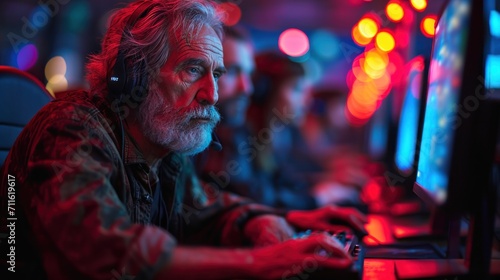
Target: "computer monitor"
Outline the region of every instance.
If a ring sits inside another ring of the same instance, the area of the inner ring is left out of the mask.
[[[415,179],[418,157],[417,149],[419,144],[418,141],[421,137],[423,122],[423,118],[425,107],[425,99],[427,91],[428,61],[421,55],[414,58],[407,63],[407,76],[404,99],[399,120],[394,161],[398,174],[407,181],[414,183]]]
[[[449,256],[456,258],[459,244],[457,220],[466,215],[470,215],[471,219],[468,240],[466,259],[472,274],[479,275],[488,268],[491,254],[491,234],[492,222],[489,196],[492,192],[491,171],[498,126],[498,102],[488,96],[484,82],[487,47],[485,36],[489,32],[486,22],[488,15],[487,6],[484,1],[472,0],[450,0],[446,5],[437,23],[430,65],[428,91],[416,180],[413,191],[426,202],[443,213],[447,213],[450,226],[448,248]]]
[[[480,77],[484,77],[484,39],[483,8],[482,1],[462,0],[450,0],[437,25],[430,64],[428,92],[416,180],[414,191],[423,199],[431,204],[453,210],[471,210],[474,206],[474,198],[479,197],[481,186],[486,185],[492,160],[496,135],[494,104],[487,98],[484,85],[482,85]]]
[[[495,99],[500,99],[500,75],[498,75],[500,68],[500,1],[489,0],[485,2],[487,14],[487,22],[489,26],[489,33],[486,37],[487,39],[486,43],[487,49],[485,71],[485,76],[484,78],[488,96]]]
[[[427,214],[428,210],[412,191],[412,188],[416,178],[419,149],[423,123],[423,118],[425,109],[427,90],[427,80],[429,60],[422,55],[418,55],[409,61],[405,66],[404,75],[403,100],[397,126],[397,135],[395,145],[396,146],[391,166],[385,171],[384,176],[388,185],[399,193],[398,200],[392,204],[389,210],[391,215],[396,216],[410,216]],[[432,234],[426,225],[424,230],[419,230],[409,226],[400,227],[394,223],[393,228],[395,237],[399,239]]]

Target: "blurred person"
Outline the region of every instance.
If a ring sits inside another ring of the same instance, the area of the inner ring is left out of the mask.
[[[319,89],[315,89],[312,95],[313,104],[307,114],[301,128],[308,145],[315,155],[319,157],[323,156],[328,157],[337,150],[342,149],[347,149],[355,151],[360,149],[363,143],[357,143],[362,141],[361,131],[349,125],[345,112],[345,107],[347,99],[347,93],[333,88],[323,88]]]
[[[215,131],[223,147],[221,151],[209,149],[196,158],[197,167],[202,175],[203,179],[229,191],[252,199],[260,203],[277,208],[292,209],[313,209],[318,207],[314,197],[307,194],[307,190],[303,189],[297,192],[276,186],[272,176],[259,164],[257,156],[261,152],[258,140],[258,132],[252,131],[249,125],[251,121],[246,118],[247,110],[253,90],[252,75],[255,69],[254,52],[251,39],[244,29],[240,27],[226,27],[223,43],[224,55],[224,62],[227,72],[219,81],[219,101],[217,105],[222,116],[220,122]],[[296,112],[305,112],[298,99]],[[299,75],[306,75],[302,68],[299,68]]]
[[[258,55],[256,59],[256,74],[254,78],[255,92],[249,112],[249,120],[253,125],[257,135],[259,135],[259,144],[254,146],[261,148],[257,154],[258,163],[273,180],[273,184],[280,189],[280,193],[291,207],[307,201],[311,208],[330,204],[359,207],[366,211],[359,195],[359,191],[348,182],[340,182],[330,175],[333,171],[329,163],[315,154],[315,147],[309,146],[302,127],[307,126],[306,118],[312,104],[312,86],[303,64],[293,61],[283,54],[276,52],[265,52]],[[347,168],[336,169],[347,178],[354,174],[341,172]]]
[[[103,39],[101,52],[92,56],[87,66],[87,78],[91,89],[66,92],[40,110],[20,134],[1,169],[0,201],[3,209],[13,208],[8,219],[6,211],[1,211],[2,232],[6,233],[15,226],[15,246],[3,239],[0,246],[16,258],[1,262],[17,277],[32,279],[109,279],[115,277],[145,279],[190,279],[203,277],[213,279],[256,278],[274,279],[301,273],[303,260],[313,257],[319,267],[332,270],[334,274],[350,268],[352,261],[340,244],[323,232],[303,239],[290,239],[295,230],[329,230],[335,227],[328,222],[339,218],[358,230],[363,230],[364,216],[351,209],[327,207],[311,211],[291,211],[284,213],[223,192],[207,193],[195,174],[189,156],[200,152],[212,143],[212,131],[220,117],[214,106],[218,99],[217,81],[225,72],[222,49],[222,29],[212,2],[199,0],[150,0],[133,2],[116,12]],[[317,255],[322,249],[328,257]]]
[[[318,171],[322,168],[308,156],[304,139],[300,134],[299,126],[302,122],[307,111],[310,100],[309,94],[311,85],[303,64],[292,61],[284,54],[272,51],[267,51],[256,55],[256,70],[253,79],[255,87],[252,103],[247,115],[249,124],[256,137],[256,143],[244,146],[244,151],[252,151],[258,166],[271,180],[285,207],[290,208],[298,207],[308,209],[319,207],[316,199],[308,193],[311,182],[305,177],[308,173]]]
[[[242,152],[239,148],[245,143],[249,143],[253,137],[247,124],[246,114],[250,101],[250,97],[253,92],[252,74],[255,68],[254,55],[254,48],[249,34],[240,26],[224,28],[225,36],[223,40],[224,64],[227,71],[219,80],[219,100],[216,106],[221,114],[221,121],[216,127],[215,132],[223,148],[219,151],[212,149],[208,149],[195,158],[196,166],[202,177],[205,181],[217,184],[226,190],[252,199],[260,203],[270,206],[279,206],[278,196],[275,192],[270,180],[257,168],[255,161],[249,159],[248,155]]]
[[[327,88],[316,89],[313,94],[313,104],[300,128],[308,146],[308,150],[315,159],[323,166],[330,171],[324,179],[331,180],[347,185],[351,185],[361,188],[368,182],[369,175],[367,171],[369,163],[368,159],[360,152],[363,137],[361,128],[352,127],[348,122],[345,113],[345,107],[347,94],[339,90]]]

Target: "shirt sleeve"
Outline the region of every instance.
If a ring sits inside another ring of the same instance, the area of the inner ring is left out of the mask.
[[[188,191],[182,209],[182,217],[187,227],[186,235],[190,244],[205,244],[223,246],[247,246],[251,245],[248,239],[244,236],[243,229],[247,221],[256,216],[267,214],[271,214],[283,216],[287,213],[285,211],[258,204],[249,199],[227,192],[214,183],[209,183],[199,180],[193,171],[192,162],[188,160],[186,171],[189,175]]]
[[[168,265],[176,241],[168,232],[156,227],[131,223],[129,216],[124,205],[119,199],[112,184],[120,182],[117,178],[124,177],[124,170],[118,158],[119,155],[106,129],[110,128],[97,119],[74,114],[79,110],[74,108],[66,108],[56,114],[40,114],[21,135],[10,156],[5,172],[14,172],[19,178],[18,202],[20,203],[27,222],[29,235],[33,236],[33,243],[38,249],[48,279],[133,279],[127,276],[151,279],[158,270]],[[90,112],[83,112],[85,116]]]

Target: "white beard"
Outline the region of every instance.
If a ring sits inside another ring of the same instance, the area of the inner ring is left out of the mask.
[[[194,155],[206,149],[209,145],[212,139],[212,132],[215,126],[220,121],[220,116],[214,106],[210,105],[200,106],[195,109],[175,109],[171,104],[166,104],[166,100],[159,95],[158,91],[150,90],[149,94],[144,103],[140,105],[138,118],[142,131],[148,140],[171,151],[182,153],[188,155]],[[207,122],[199,122],[192,119],[201,117],[211,119]]]

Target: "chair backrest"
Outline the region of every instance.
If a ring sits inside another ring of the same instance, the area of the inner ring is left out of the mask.
[[[0,166],[2,165],[8,153],[14,142],[24,127],[37,112],[45,105],[53,99],[53,98],[46,90],[43,84],[33,76],[28,73],[12,67],[0,65]]]

